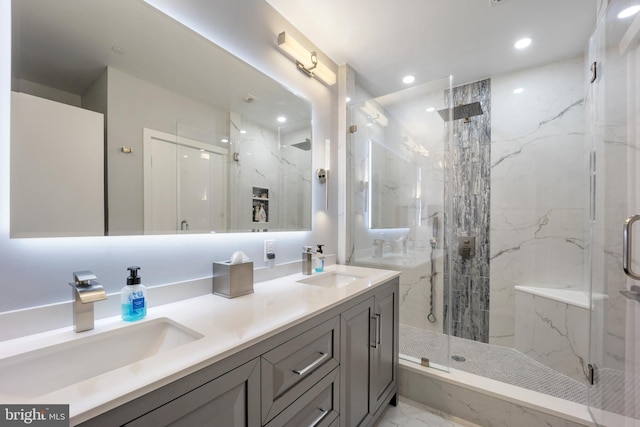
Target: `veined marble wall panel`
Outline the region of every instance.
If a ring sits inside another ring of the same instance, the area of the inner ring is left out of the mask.
[[[451,286],[444,289],[444,311],[445,325],[451,315],[451,335],[485,342],[489,341],[489,319],[490,295],[489,270],[490,252],[489,239],[491,208],[490,204],[491,142],[492,128],[491,79],[481,81],[453,88],[453,106],[475,102],[480,102],[484,114],[471,117],[469,121],[462,119],[447,122],[446,127],[453,127],[453,140],[451,144],[450,180],[445,181],[445,206],[452,205],[452,211],[445,216],[445,247],[453,247],[453,260],[445,259],[444,279],[447,284],[448,270],[448,262],[452,265]],[[458,254],[458,239],[465,236],[475,238],[475,255],[470,258],[464,258]]]
[[[491,204],[491,266],[490,343],[510,346],[514,345],[515,295],[513,288],[516,284],[543,287],[583,287],[585,194],[584,105],[584,58],[578,57],[542,66],[492,78]],[[517,87],[524,90],[518,94],[513,92]]]
[[[588,358],[588,330],[585,326],[589,321],[589,310],[562,302],[523,292],[516,291],[515,349],[571,378],[584,383],[586,365]]]

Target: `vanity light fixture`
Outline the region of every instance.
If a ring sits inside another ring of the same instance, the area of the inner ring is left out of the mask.
[[[295,61],[298,69],[310,78],[314,77],[330,87],[336,83],[336,76],[334,72],[330,70],[327,66],[319,62],[316,51],[309,51],[301,44],[287,33],[283,31],[278,36],[278,47]]]
[[[316,171],[317,177],[320,183],[325,185],[325,209],[328,210],[329,206],[328,190],[328,186],[327,182],[329,177],[330,163],[330,140],[326,138],[325,143],[325,167],[321,168]]]

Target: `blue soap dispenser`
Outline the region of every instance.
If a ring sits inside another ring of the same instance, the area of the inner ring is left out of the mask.
[[[139,320],[145,317],[147,313],[147,308],[146,287],[141,284],[141,279],[138,275],[138,271],[141,267],[134,266],[128,267],[129,275],[127,279],[127,285],[121,290],[121,301],[122,319],[126,321],[134,321]]]
[[[322,272],[324,271],[325,263],[325,257],[322,249],[324,245],[318,243],[317,248],[318,248],[316,252],[316,262],[315,271],[318,272]]]

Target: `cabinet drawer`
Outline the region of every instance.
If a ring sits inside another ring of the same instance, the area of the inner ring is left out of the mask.
[[[256,405],[259,399],[259,385],[258,360],[254,359],[207,383],[126,424],[125,427],[170,426],[174,427],[208,426],[233,427],[237,426],[256,427],[261,425],[260,418]]]
[[[277,415],[326,375],[339,365],[339,345],[340,321],[339,317],[335,317],[305,332],[264,354],[261,358],[262,396],[262,415],[264,424]]]
[[[309,390],[267,424],[266,427],[329,427],[337,425],[339,418],[338,408],[339,402],[339,368],[337,368],[322,379]]]

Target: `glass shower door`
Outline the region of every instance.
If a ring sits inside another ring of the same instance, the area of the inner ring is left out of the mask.
[[[629,220],[640,214],[640,192],[637,185],[640,167],[640,16],[619,19],[618,13],[631,4],[627,1],[612,0],[599,21],[590,46],[592,81],[588,93],[589,122],[591,136],[590,175],[591,207],[590,211],[591,231],[591,307],[590,358],[591,385],[589,389],[589,407],[596,424],[603,426],[640,426],[640,364],[640,281],[640,245],[640,226]]]
[[[446,206],[444,194],[451,134],[445,126],[444,117],[452,114],[451,93],[453,78],[447,77],[409,89],[377,97],[367,96],[364,91],[349,103],[350,138],[348,142],[350,218],[348,263],[355,265],[400,271],[400,357],[411,362],[448,370],[449,359],[449,328],[444,316],[446,288],[444,268],[444,230]]]

